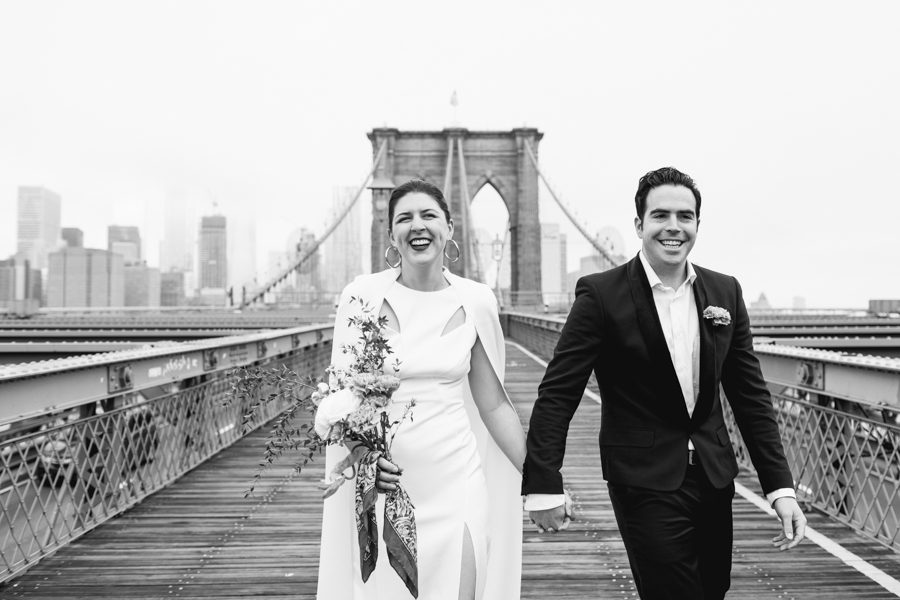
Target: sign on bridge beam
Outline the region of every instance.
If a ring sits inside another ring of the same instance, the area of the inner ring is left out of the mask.
[[[189,378],[224,371],[332,340],[333,325],[318,325],[220,338],[214,340],[183,343],[159,348],[140,349],[39,362],[0,366],[0,426],[39,414],[70,409],[117,395],[156,388]]]
[[[900,410],[900,359],[847,354],[823,350],[765,344],[755,344],[754,349],[759,360],[766,381],[777,386],[783,386],[878,407]]]

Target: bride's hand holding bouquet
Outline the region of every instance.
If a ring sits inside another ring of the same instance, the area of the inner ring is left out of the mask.
[[[399,364],[396,360],[387,373],[384,366],[392,351],[383,334],[386,318],[374,316],[372,309],[360,299],[352,297],[351,302],[360,305],[359,315],[349,318],[350,324],[360,331],[358,342],[343,346],[342,352],[351,356],[350,366],[343,369],[330,365],[326,370],[328,382],[317,382],[309,377],[304,383],[295,372],[286,368],[274,373],[260,369],[238,369],[232,394],[234,398],[256,397],[264,385],[279,385],[281,393],[269,395],[251,406],[243,421],[246,427],[257,408],[279,397],[291,398],[293,404],[277,418],[255,480],[287,449],[299,449],[307,455],[296,467],[299,472],[316,453],[329,445],[343,445],[349,453],[331,471],[320,487],[324,499],[330,498],[346,481],[356,478],[355,501],[362,577],[365,582],[375,568],[378,555],[376,506],[379,469],[383,470],[381,487],[386,491],[383,534],[390,563],[415,598],[418,594],[416,531],[414,508],[397,475],[402,470],[391,462],[391,443],[400,425],[407,417],[411,419],[415,401],[410,402],[399,417],[392,421],[390,417],[391,395],[400,387]],[[313,428],[305,424],[296,430],[290,424],[300,409],[314,414]],[[299,397],[297,388],[313,389],[309,396]],[[307,437],[301,440],[295,436],[304,431]]]

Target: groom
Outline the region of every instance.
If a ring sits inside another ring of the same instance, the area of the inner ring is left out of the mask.
[[[784,527],[772,543],[782,551],[795,547],[803,538],[806,520],[796,500],[771,401],[753,350],[748,316],[739,283],[732,277],[693,265],[687,260],[698,232],[701,195],[691,177],[670,167],[648,173],[640,179],[635,199],[637,215],[634,227],[643,244],[639,255],[621,267],[582,278],[576,287],[576,298],[538,392],[530,422],[523,479],[526,508],[540,531],[556,532],[567,525],[561,473],[569,423],[576,410],[592,370],[596,375],[602,398],[599,444],[602,469],[638,592],[643,599],[722,599],[730,586],[732,539],[732,501],[738,468],[724,420],[720,384],[733,411],[763,489]]]

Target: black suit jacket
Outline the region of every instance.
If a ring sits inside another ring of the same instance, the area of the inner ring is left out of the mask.
[[[579,279],[575,300],[541,384],[530,422],[523,478],[523,493],[562,494],[562,466],[569,423],[579,404],[591,371],[595,371],[602,398],[601,410],[600,451],[604,480],[662,491],[676,490],[686,474],[688,438],[692,440],[704,469],[715,488],[726,487],[739,472],[725,424],[719,386],[724,388],[765,493],[781,488],[793,488],[793,480],[785,458],[771,400],[752,347],[749,319],[736,278],[694,266],[697,277],[693,286],[698,313],[700,334],[700,362],[699,393],[693,415],[689,416],[659,320],[648,279],[638,256],[620,267]],[[733,317],[730,325],[715,325],[701,314],[707,306],[725,307]]]

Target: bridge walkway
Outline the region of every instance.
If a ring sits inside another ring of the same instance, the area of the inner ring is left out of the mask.
[[[180,599],[243,598],[310,600],[315,598],[321,511],[320,494],[315,485],[324,475],[321,461],[295,476],[286,464],[274,469],[252,499],[242,497],[252,470],[260,455],[264,433],[255,432],[117,518],[88,533],[0,588],[0,598],[50,599],[55,598]],[[578,518],[567,531],[540,537],[524,519],[523,599],[637,598],[597,459],[596,434],[599,421],[599,405],[586,397],[571,425],[565,476],[575,498]],[[735,530],[733,581],[729,599],[751,599],[896,598],[892,592],[809,540],[785,556],[770,548],[769,540],[778,529],[775,519],[738,494],[734,500]],[[809,514],[812,526],[891,578],[900,579],[900,556],[821,515]],[[518,346],[508,345],[506,386],[525,424],[544,368]],[[743,472],[738,483],[758,492],[755,477]]]

